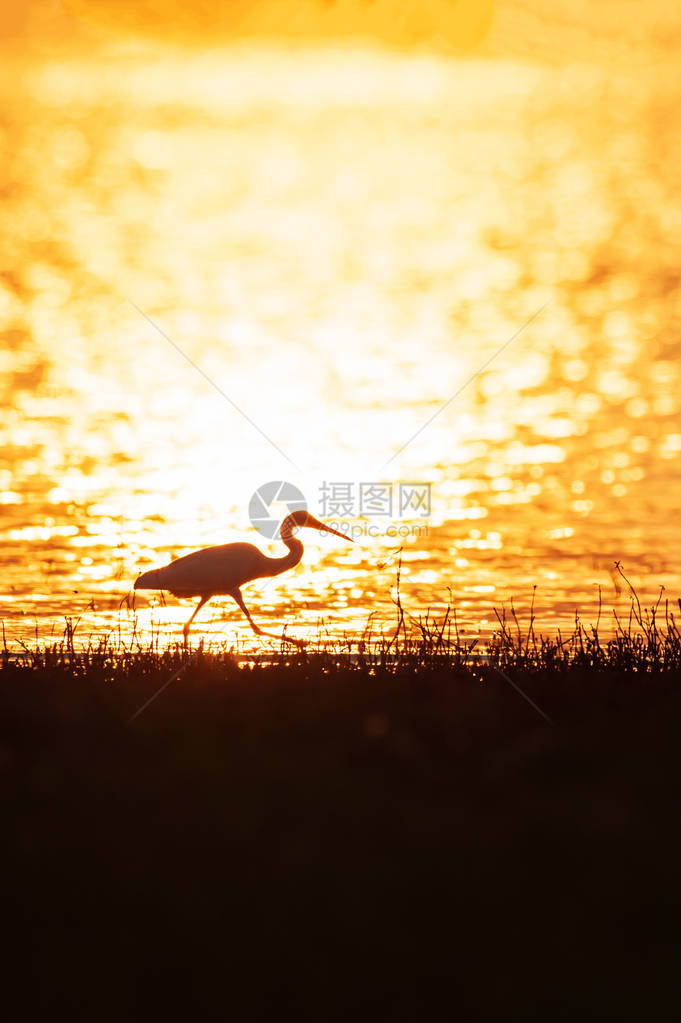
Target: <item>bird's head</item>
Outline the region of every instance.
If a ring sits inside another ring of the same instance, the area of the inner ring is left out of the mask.
[[[298,529],[304,527],[317,529],[323,533],[329,533],[340,537],[350,542],[354,542],[350,536],[327,525],[305,510],[300,509],[289,514],[285,519],[282,524],[280,532],[283,539],[286,535],[290,535]]]

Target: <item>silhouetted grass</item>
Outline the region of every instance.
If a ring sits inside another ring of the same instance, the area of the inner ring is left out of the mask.
[[[678,746],[681,705],[680,636],[671,606],[661,602],[646,611],[636,602],[608,639],[577,621],[570,637],[542,637],[511,608],[484,649],[462,637],[453,608],[441,616],[409,616],[397,591],[395,628],[385,636],[369,622],[362,638],[293,648],[286,644],[248,660],[218,649],[104,641],[77,648],[71,621],[60,643],[0,653],[0,786],[3,802],[4,928],[29,975],[21,989],[25,1005],[108,1022],[182,1012],[195,1019],[224,1005],[220,1018],[407,1021],[453,1015],[468,1018],[667,1018],[666,1008],[676,997],[680,845],[673,819],[681,776]]]
[[[384,629],[375,629],[371,615],[360,637],[340,639],[321,633],[303,647],[283,639],[259,654],[242,654],[226,644],[184,649],[179,642],[162,648],[158,631],[143,645],[135,631],[128,641],[120,635],[91,640],[84,646],[75,646],[76,621],[67,617],[61,641],[50,643],[21,644],[10,652],[4,630],[0,666],[5,672],[25,677],[26,671],[60,673],[109,683],[126,682],[177,670],[195,655],[204,672],[216,673],[248,670],[248,666],[277,666],[280,671],[369,672],[381,671],[396,676],[445,669],[468,672],[474,680],[491,667],[531,674],[550,672],[616,672],[635,675],[656,675],[681,672],[681,598],[676,601],[679,618],[661,590],[655,605],[645,609],[618,563],[617,568],[630,591],[630,609],[624,621],[615,610],[608,636],[601,633],[602,608],[600,604],[596,624],[586,625],[577,614],[571,634],[547,636],[535,631],[534,593],[526,622],[520,621],[512,600],[509,609],[495,610],[498,628],[486,642],[465,638],[458,625],[456,608],[450,605],[439,619],[429,611],[415,617],[404,609],[397,572],[396,627],[387,635]]]

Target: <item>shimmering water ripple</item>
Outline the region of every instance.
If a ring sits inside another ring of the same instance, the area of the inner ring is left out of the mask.
[[[626,594],[617,595],[610,571],[618,558],[647,600],[664,584],[671,597],[681,592],[678,528],[681,440],[678,251],[681,235],[674,85],[653,70],[628,75],[596,68],[540,69],[518,63],[457,62],[371,53],[236,52],[203,58],[181,54],[35,65],[21,86],[5,71],[0,314],[3,404],[0,453],[0,594],[8,641],[61,634],[65,614],[80,618],[80,635],[132,630],[133,618],[117,606],[138,572],[204,545],[245,538],[279,554],[250,528],[246,506],[256,485],[282,477],[300,485],[318,514],[323,481],[425,481],[433,488],[427,535],[363,537],[352,547],[308,533],[305,559],[294,573],[243,591],[258,621],[296,620],[295,636],[313,632],[322,618],[331,634],[356,635],[372,610],[379,625],[391,616],[397,545],[403,541],[402,596],[414,615],[455,599],[463,627],[476,635],[493,627],[493,608],[511,599],[525,609],[536,583],[539,627],[568,627],[577,609],[593,619],[600,585],[605,607],[627,612]],[[196,625],[213,638],[251,640],[235,606],[226,599],[205,607]],[[173,601],[166,607],[139,606],[136,625],[144,636],[153,621],[172,637],[190,609]],[[130,303],[140,307],[295,464],[296,471]],[[546,302],[545,310],[387,466],[380,468]],[[392,519],[357,520],[383,533]]]

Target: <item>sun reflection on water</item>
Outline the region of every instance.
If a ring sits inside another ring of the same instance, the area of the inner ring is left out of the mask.
[[[11,104],[0,315],[6,412],[0,424],[3,598],[12,637],[58,628],[64,614],[80,615],[85,632],[133,625],[117,603],[139,572],[204,545],[253,538],[272,555],[281,549],[254,534],[248,519],[248,497],[265,480],[285,478],[302,488],[317,515],[324,481],[422,481],[432,485],[428,533],[389,536],[387,518],[353,547],[308,533],[303,564],[250,598],[255,613],[294,621],[299,635],[326,621],[330,630],[356,633],[372,610],[380,622],[391,616],[397,547],[402,549],[402,597],[416,610],[458,602],[468,628],[491,628],[493,606],[512,596],[527,601],[536,582],[545,626],[562,625],[595,605],[599,584],[616,600],[609,574],[614,559],[624,560],[645,594],[661,583],[678,592],[679,398],[678,286],[670,240],[681,228],[667,213],[678,186],[663,161],[670,128],[663,96],[650,136],[650,102],[630,78],[585,68],[562,72],[523,65],[357,53],[348,72],[347,54],[240,51],[205,59],[171,51],[151,63],[130,58],[39,64],[27,78],[23,114]],[[215,604],[196,623],[211,637],[247,636],[239,617]],[[141,631],[158,622],[173,637],[187,610],[171,603],[138,610]],[[474,375],[547,300],[547,309],[478,375]],[[424,430],[420,430],[470,377],[472,382]],[[634,184],[649,196],[637,205]]]

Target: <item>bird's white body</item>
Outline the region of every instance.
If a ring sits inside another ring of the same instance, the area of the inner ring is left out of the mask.
[[[303,544],[293,536],[293,530],[304,526],[318,529],[349,539],[343,534],[325,525],[306,511],[299,510],[288,516],[282,524],[280,531],[282,541],[288,548],[288,554],[280,558],[270,558],[251,543],[233,543],[206,548],[187,555],[163,567],[145,572],[136,579],[134,590],[167,590],[179,598],[198,597],[200,602],[183,630],[186,644],[191,623],[202,606],[214,596],[227,595],[234,599],[246,616],[253,630],[260,635],[262,631],[254,623],[243,601],[239,587],[248,582],[281,574],[299,563],[304,551]]]

